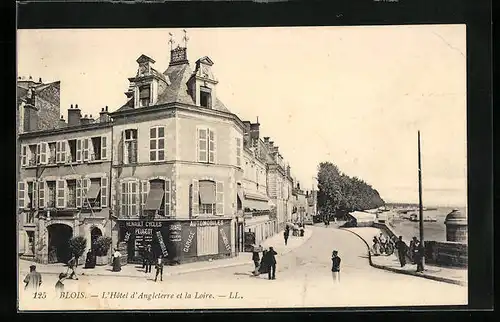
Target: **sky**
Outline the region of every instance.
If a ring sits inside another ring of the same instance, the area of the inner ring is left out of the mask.
[[[199,57],[208,56],[214,61],[213,71],[218,80],[217,95],[231,111],[244,120],[255,122],[258,116],[262,136],[269,136],[274,141],[302,188],[309,189],[316,186],[317,165],[323,161],[334,162],[346,175],[359,177],[375,188],[386,202],[418,202],[417,131],[421,131],[423,205],[466,206],[466,180],[466,38],[465,25],[412,25],[406,26],[305,27],[261,28],[216,28],[188,29],[188,57],[192,66]],[[176,44],[183,44],[183,29],[107,29],[61,30],[18,30],[18,76],[40,78],[45,82],[61,80],[61,112],[67,119],[67,108],[72,104],[78,104],[83,113],[97,117],[102,107],[108,106],[112,112],[125,103],[129,77],[134,77],[137,70],[136,59],[143,53],[157,61],[152,67],[162,72],[168,67],[170,54],[169,33],[173,33]]]

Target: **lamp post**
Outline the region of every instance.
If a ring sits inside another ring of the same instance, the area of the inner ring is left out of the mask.
[[[424,238],[423,219],[423,213],[422,192],[422,180],[421,159],[421,148],[420,135],[420,131],[418,131],[418,170],[419,192],[419,223],[420,241],[423,248],[424,246]],[[422,256],[422,264],[424,264],[424,260],[425,256]]]

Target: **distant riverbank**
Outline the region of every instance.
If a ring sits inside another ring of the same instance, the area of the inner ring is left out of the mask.
[[[457,208],[441,207],[433,210],[424,211],[424,215],[430,215],[438,220],[435,222],[424,222],[424,240],[433,241],[446,241],[446,228],[444,221],[446,217],[453,209],[457,209],[465,214],[467,208]],[[419,237],[419,222],[414,222],[401,218],[400,215],[393,211],[390,211],[385,213],[393,220],[390,220],[392,226],[397,233],[403,236],[404,239],[409,240],[414,236]]]

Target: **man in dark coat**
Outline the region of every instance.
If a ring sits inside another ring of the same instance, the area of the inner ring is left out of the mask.
[[[254,246],[252,254],[252,259],[254,263],[255,269],[256,270],[258,269],[260,261],[260,258],[259,249],[261,249],[261,248],[260,244],[258,248]]]
[[[163,267],[163,260],[162,255],[159,255],[159,256],[155,264],[156,273],[155,280],[156,283],[158,276],[160,276],[160,281],[162,281]]]
[[[147,273],[151,273],[152,262],[154,261],[153,253],[152,252],[151,245],[147,245],[144,256],[145,256],[145,272]]]
[[[338,255],[338,251],[334,250],[332,253],[332,259],[331,257],[332,263],[332,267],[331,272],[332,270],[332,276],[335,284],[336,283],[340,282],[340,269],[341,259]]]
[[[417,265],[417,269],[416,272],[422,272],[424,271],[423,264],[424,253],[424,249],[423,245],[421,241],[417,241],[415,244],[414,254],[414,258]]]
[[[287,244],[287,243],[289,236],[289,230],[287,229],[285,229],[284,234],[284,240],[286,246]]]
[[[399,238],[397,242],[396,243],[396,248],[398,252],[398,256],[400,263],[401,267],[404,267],[406,264],[406,256],[408,247],[404,241],[403,240],[402,236],[399,236]]]
[[[269,280],[273,279],[274,280],[275,279],[276,267],[277,262],[276,261],[275,255],[277,255],[277,253],[278,252],[274,251],[273,247],[269,247],[269,251],[267,252],[268,260],[267,258],[267,263],[269,266],[268,276]]]

